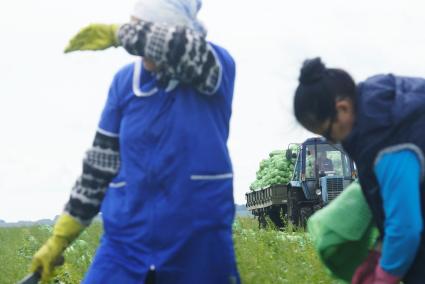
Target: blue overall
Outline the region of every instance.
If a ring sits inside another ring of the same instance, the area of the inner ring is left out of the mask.
[[[356,121],[348,138],[342,143],[345,149],[354,160],[358,168],[360,182],[364,193],[373,214],[375,222],[381,233],[381,237],[385,237],[385,227],[391,220],[385,216],[381,189],[375,173],[375,164],[379,162],[382,157],[389,153],[408,150],[415,153],[421,164],[420,197],[422,223],[425,216],[425,185],[423,181],[423,175],[424,167],[423,162],[425,146],[425,80],[420,78],[400,77],[389,74],[374,76],[359,84],[358,88],[356,110]],[[425,283],[425,235],[422,230],[421,240],[412,264],[403,278],[404,282],[409,284]],[[392,190],[405,190],[402,185]],[[406,206],[402,199],[397,206]],[[403,186],[409,186],[408,182]],[[401,250],[398,254],[404,254]]]
[[[153,74],[143,68],[141,61],[125,67],[117,73],[112,83],[99,126],[99,131],[107,135],[119,137],[121,162],[119,173],[109,186],[101,209],[104,225],[104,234],[94,260],[83,283],[144,283],[148,270],[154,270],[157,284],[224,283],[239,283],[231,232],[234,215],[233,184],[232,166],[227,147],[235,73],[235,62],[223,48],[213,45],[222,67],[221,81],[217,90],[213,95],[205,95],[188,85],[171,83],[165,88],[159,87]]]

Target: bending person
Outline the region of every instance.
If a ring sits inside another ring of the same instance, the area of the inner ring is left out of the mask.
[[[294,96],[294,110],[297,120],[307,129],[324,137],[333,142],[342,142],[343,147],[356,163],[358,169],[361,186],[381,235],[382,245],[381,253],[372,252],[369,258],[357,270],[353,278],[353,283],[397,283],[402,280],[407,284],[424,282],[425,276],[425,234],[423,228],[423,222],[425,215],[425,184],[423,183],[425,138],[422,131],[425,124],[425,79],[395,76],[391,74],[374,76],[356,85],[348,73],[340,69],[326,68],[319,58],[304,62],[299,79],[300,83]]]

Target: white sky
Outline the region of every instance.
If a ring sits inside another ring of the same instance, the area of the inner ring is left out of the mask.
[[[425,1],[335,0],[309,1],[261,0],[205,0],[200,16],[208,28],[210,40],[228,49],[237,62],[237,75],[229,144],[235,172],[235,199],[238,204],[244,203],[249,184],[254,180],[259,162],[275,149],[284,148],[291,142],[301,142],[311,135],[303,130],[294,120],[291,106],[300,66],[305,58],[320,55],[328,66],[346,68],[358,81],[376,73],[391,72],[402,75],[425,76]],[[74,182],[81,170],[81,161],[84,152],[91,144],[112,76],[123,65],[134,60],[121,49],[113,49],[102,52],[88,52],[65,55],[61,52],[69,39],[82,27],[92,22],[119,23],[127,21],[134,0],[77,0],[69,1],[47,0],[1,0],[0,5],[0,130],[0,219],[11,221],[50,218],[61,212]]]

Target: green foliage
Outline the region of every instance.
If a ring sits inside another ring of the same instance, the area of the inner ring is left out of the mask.
[[[28,274],[31,261],[33,255],[42,245],[50,235],[52,231],[52,226],[39,226],[16,228],[0,228],[0,263],[3,263],[0,267],[0,284],[15,283]],[[65,252],[65,264],[61,267],[56,269],[54,278],[49,283],[80,283],[83,276],[92,260],[96,248],[98,244],[102,229],[101,223],[96,222],[89,227]]]
[[[273,185],[286,184],[291,180],[294,168],[295,159],[286,160],[286,150],[274,150],[269,154],[269,158],[265,159],[260,162],[259,169],[256,174],[256,180],[251,184],[250,188],[252,191],[268,187]],[[298,147],[294,145],[290,147],[293,153],[298,153]]]
[[[244,284],[314,283],[339,283],[329,278],[314,251],[310,240],[303,230],[288,227],[285,231],[278,231],[274,229],[258,230],[258,221],[252,218],[245,217],[235,219],[233,232],[238,268]],[[15,283],[26,275],[32,256],[35,252],[49,236],[52,228],[48,226],[37,226],[25,228],[4,228],[0,229],[0,280],[0,284]],[[56,269],[55,276],[51,283],[80,283],[91,262],[102,232],[101,223],[93,223],[65,253],[66,263],[60,268]]]
[[[274,229],[258,229],[258,221],[252,218],[239,218],[235,221],[233,230],[234,240],[239,272],[240,272],[242,283],[247,284],[255,284],[259,283],[266,284],[293,283],[313,283],[317,284],[321,283],[332,284],[341,283],[338,281],[330,278],[315,252],[311,241],[308,236],[303,230],[298,228],[288,227],[283,231],[279,231]]]

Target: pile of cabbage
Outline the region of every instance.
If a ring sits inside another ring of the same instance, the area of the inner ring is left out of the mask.
[[[288,160],[286,158],[286,150],[275,150],[270,153],[268,159],[261,160],[259,169],[256,174],[256,180],[250,185],[250,189],[253,191],[269,187],[275,185],[285,185],[291,180],[294,169],[295,158]],[[297,146],[291,147],[292,153],[297,154],[298,150]]]

